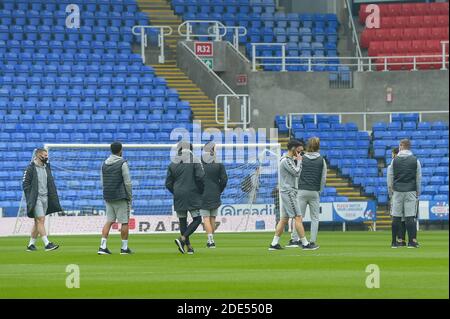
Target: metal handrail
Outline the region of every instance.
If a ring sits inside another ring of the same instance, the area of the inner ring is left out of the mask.
[[[158,63],[165,63],[164,42],[164,36],[170,36],[173,32],[172,27],[168,26],[163,26],[137,25],[132,27],[132,34],[141,36],[141,55],[144,65],[146,61],[145,54],[145,49],[148,45],[147,41],[148,39],[145,30],[148,29],[157,29],[160,31],[158,35],[158,47],[160,47],[160,55],[158,59]],[[136,29],[140,29],[137,33]],[[168,30],[167,33],[163,30]]]
[[[382,112],[323,112],[315,113],[311,112],[293,113],[289,113],[286,119],[286,127],[291,130],[292,126],[292,117],[296,116],[309,115],[314,115],[314,123],[317,124],[317,115],[339,115],[339,122],[342,122],[342,116],[349,115],[363,115],[363,130],[367,132],[367,116],[378,115],[389,115],[390,121],[392,123],[392,114],[410,114],[415,113],[419,114],[419,121],[422,121],[422,114],[448,114],[450,111],[437,110],[435,111],[404,111]]]
[[[442,64],[441,70],[447,70],[448,59],[449,55],[446,51],[446,46],[450,41],[441,41],[442,47],[442,54],[438,55],[414,55],[416,56],[407,55],[364,57],[313,57],[291,56],[286,56],[286,43],[252,43],[252,70],[257,71],[256,66],[258,60],[273,60],[275,63],[264,63],[258,62],[259,65],[282,66],[282,71],[286,71],[286,66],[308,66],[308,71],[312,72],[312,66],[341,66],[358,67],[358,71],[372,71],[373,66],[384,66],[384,71],[388,71],[388,65],[397,65],[412,64],[413,68],[412,71],[417,71],[417,66],[427,64]],[[256,46],[282,46],[282,56],[275,57],[259,56],[256,55]],[[324,60],[335,60],[337,59],[344,59],[350,61],[355,61],[355,63],[323,63]],[[410,61],[390,62],[388,61],[395,59],[410,59]],[[307,63],[289,63],[292,60],[299,60],[307,61]],[[424,61],[418,61],[416,60],[429,59]],[[377,60],[383,60],[383,62],[377,62]],[[442,61],[435,61],[439,58]]]
[[[191,37],[199,36],[204,37],[214,37],[216,42],[217,41],[221,41],[223,36],[225,36],[227,32],[224,25],[219,21],[215,20],[188,20],[179,25],[178,30],[179,35],[186,38],[186,41],[191,41]],[[214,34],[209,34],[209,30],[207,34],[192,34],[192,24],[195,24],[214,24],[215,32]],[[185,25],[186,27],[187,33],[182,33],[182,29]],[[222,34],[219,29],[224,29],[225,32]]]
[[[216,95],[215,102],[216,107],[215,114],[216,123],[223,124],[225,129],[227,129],[229,124],[234,125],[243,125],[244,130],[251,122],[251,108],[250,97],[248,94],[230,95],[224,94]],[[241,116],[242,122],[229,122],[228,119],[230,112],[227,101],[229,97],[238,98],[243,98],[244,104],[241,104]],[[225,100],[224,111],[224,122],[219,122],[218,111],[219,100],[222,96]]]
[[[220,78],[204,61],[196,55],[194,51],[190,48],[189,47],[186,43],[182,42],[181,43],[188,51],[197,61],[201,62],[201,64],[207,71],[210,74],[220,82],[232,95],[237,96],[237,94]]]
[[[239,47],[239,37],[247,35],[247,30],[245,27],[241,26],[228,26],[220,27],[219,25],[219,29],[225,28],[226,30],[226,34],[224,35],[228,34],[228,30],[233,30],[233,42],[232,44],[238,51]],[[210,32],[211,26],[208,28],[208,32]],[[242,33],[240,33],[241,30],[245,31]]]

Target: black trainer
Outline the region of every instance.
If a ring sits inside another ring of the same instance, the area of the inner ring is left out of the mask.
[[[270,245],[269,247],[269,251],[282,250],[285,248],[282,248],[280,244],[276,244],[278,245],[273,246],[275,245]]]
[[[399,243],[397,242],[392,242],[391,244],[391,248],[394,249],[400,248],[399,247]]]
[[[49,242],[45,247],[45,251],[50,251],[55,250],[59,248],[59,245],[57,245],[51,242]]]
[[[419,243],[417,242],[409,242],[407,248],[419,248]]]
[[[399,247],[406,247],[407,245],[406,241],[402,240],[403,241],[399,241],[398,244]]]
[[[98,255],[110,255],[112,254],[108,248],[103,249],[103,248],[100,247],[98,251]]]
[[[194,249],[192,247],[188,247],[187,254],[193,255],[194,253]]]
[[[287,246],[285,247],[288,248],[298,248],[300,245],[300,241],[296,240],[298,241],[296,241],[292,239],[291,238]]]
[[[214,242],[212,243],[207,243],[207,248],[210,248],[215,249],[216,247],[215,243]]]
[[[121,249],[120,254],[122,255],[126,255],[134,253],[128,248],[126,249]]]
[[[175,238],[175,243],[177,246],[179,251],[183,254],[185,253],[185,248],[184,250],[185,243],[181,238],[177,238],[176,240]]]
[[[319,246],[318,246],[313,243],[308,243],[308,245],[302,245],[302,249],[305,250],[315,250],[319,249]]]
[[[35,245],[33,244],[31,245],[30,245],[27,247],[27,251],[30,252],[37,251],[37,249]]]

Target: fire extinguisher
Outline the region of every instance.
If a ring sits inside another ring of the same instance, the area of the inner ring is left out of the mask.
[[[390,86],[389,88],[388,86],[386,96],[386,100],[388,103],[392,103],[393,101],[393,90]]]

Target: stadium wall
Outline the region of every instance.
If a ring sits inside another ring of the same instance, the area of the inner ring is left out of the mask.
[[[313,113],[324,112],[409,112],[429,110],[449,110],[449,71],[427,71],[409,72],[411,71],[353,73],[354,89],[329,89],[328,73],[270,72],[257,72],[249,74],[249,92],[252,98],[252,106],[259,111],[252,118],[252,127],[273,127],[274,115],[298,112],[309,112]],[[387,88],[393,88],[393,103],[386,102]],[[361,116],[344,119],[356,122],[361,130],[363,123]],[[439,115],[424,118],[424,120],[438,120],[449,121],[446,117]],[[369,130],[371,122],[387,120],[386,116],[368,118]]]

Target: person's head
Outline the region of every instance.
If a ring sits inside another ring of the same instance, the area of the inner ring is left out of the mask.
[[[410,150],[411,146],[411,143],[409,139],[403,139],[400,141],[399,148],[400,151],[405,150]]]
[[[394,158],[398,155],[399,151],[399,149],[400,148],[396,147],[392,149],[392,158]]]
[[[121,143],[116,141],[117,142],[114,142],[110,145],[111,151],[112,154],[118,156],[122,156],[123,152],[123,148]]]
[[[41,164],[46,164],[48,161],[48,151],[46,149],[42,148],[37,148],[35,152],[35,157],[39,162]]]
[[[215,160],[216,150],[216,145],[213,141],[209,141],[204,145],[203,150],[202,158],[205,163],[211,163]]]
[[[177,145],[177,149],[178,155],[181,155],[183,150],[190,150],[192,153],[193,149],[193,145],[189,142],[185,141],[180,141]]]
[[[308,141],[306,149],[306,151],[310,153],[317,152],[319,151],[320,147],[320,139],[317,137],[311,137]]]
[[[288,151],[288,155],[291,156],[297,156],[301,153],[303,149],[303,145],[299,140],[295,139],[291,139],[288,143],[287,145]]]
[[[300,153],[304,153],[305,149],[305,144],[302,138],[300,141],[299,139],[300,145]]]

